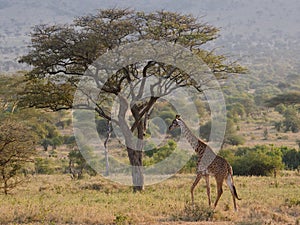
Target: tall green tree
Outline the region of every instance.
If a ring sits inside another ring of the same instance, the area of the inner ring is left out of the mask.
[[[206,23],[200,22],[195,16],[163,11],[148,13],[126,9],[107,9],[100,10],[94,15],[78,17],[71,24],[63,25],[36,25],[31,34],[31,48],[28,54],[21,58],[20,62],[29,64],[34,68],[26,74],[27,82],[27,87],[22,96],[21,103],[25,106],[43,108],[49,108],[53,110],[69,109],[73,107],[73,95],[81,78],[86,77],[92,78],[100,90],[99,99],[93,107],[96,113],[107,120],[111,120],[109,99],[116,98],[121,102],[117,118],[115,122],[120,128],[125,138],[127,152],[132,169],[132,175],[134,191],[139,191],[143,189],[144,183],[142,164],[142,146],[141,142],[144,138],[144,134],[147,117],[156,102],[162,94],[158,95],[153,95],[147,98],[141,98],[142,93],[146,90],[146,79],[155,77],[166,82],[157,83],[152,86],[152,90],[164,90],[169,93],[173,90],[168,88],[170,83],[181,87],[190,86],[201,92],[201,84],[195,84],[191,76],[178,68],[151,59],[141,62],[132,63],[119,69],[103,84],[101,79],[92,73],[85,73],[96,59],[108,51],[120,46],[142,40],[164,41],[174,44],[179,44],[198,56],[207,64],[218,79],[224,79],[228,73],[242,73],[246,70],[236,63],[230,63],[224,55],[218,55],[211,51],[204,50],[202,46],[218,37],[218,29]],[[132,116],[133,120],[130,124],[125,120],[125,116],[129,111]],[[125,88],[129,88],[130,97],[126,98],[119,94],[129,89]],[[135,87],[139,88],[136,95],[132,94]],[[85,97],[92,100],[90,95]]]

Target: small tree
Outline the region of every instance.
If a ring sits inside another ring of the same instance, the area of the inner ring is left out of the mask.
[[[0,187],[6,195],[12,189],[22,182],[23,180],[20,174],[21,170],[24,169],[25,165],[29,162],[33,162],[33,157],[35,154],[34,144],[35,142],[35,138],[31,131],[27,128],[21,124],[8,120],[2,122],[0,126]]]
[[[300,166],[300,151],[298,151],[295,149],[283,148],[282,146],[282,151],[283,155],[282,160],[284,163],[286,168],[289,169],[295,170],[296,169]]]
[[[285,120],[284,118],[283,124],[285,127],[285,131],[293,131],[291,132],[295,133],[299,132],[300,128],[300,119],[299,114],[295,108],[289,108],[285,111],[284,116]]]
[[[264,140],[268,140],[269,136],[269,133],[268,128],[265,128],[263,134]]]
[[[70,151],[68,155],[69,161],[69,171],[71,175],[72,179],[82,179],[83,177],[83,173],[86,172],[90,175],[95,175],[95,171],[91,168],[91,165],[87,164],[86,160],[85,159],[77,147],[74,147],[72,151]],[[91,151],[88,149],[86,149],[85,152],[89,152],[92,155]]]
[[[269,107],[275,107],[276,110],[283,115],[285,119],[282,122],[283,127],[285,128],[285,132],[290,131],[294,133],[299,132],[300,128],[299,103],[300,105],[300,92],[295,91],[293,92],[289,92],[281,94],[267,100],[265,104]]]

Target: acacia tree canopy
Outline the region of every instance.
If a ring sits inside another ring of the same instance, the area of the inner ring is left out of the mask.
[[[235,62],[231,62],[223,55],[217,55],[213,51],[203,50],[202,46],[218,37],[218,28],[199,21],[195,16],[163,11],[148,13],[126,9],[108,9],[99,10],[97,14],[78,17],[71,24],[61,25],[36,25],[31,34],[31,44],[29,53],[21,58],[20,62],[29,64],[34,68],[26,74],[27,80],[27,88],[21,95],[20,104],[24,106],[43,108],[49,108],[53,110],[68,109],[74,107],[73,97],[79,81],[83,76],[88,76],[94,80],[97,86],[101,87],[98,100],[95,104],[95,111],[102,117],[108,120],[112,119],[110,113],[110,100],[117,97],[122,104],[119,110],[117,123],[122,127],[123,133],[135,132],[139,140],[142,140],[148,115],[159,97],[154,95],[146,99],[140,99],[141,95],[145,90],[145,78],[152,77],[162,78],[166,81],[155,85],[156,90],[164,88],[166,92],[171,92],[165,87],[171,87],[170,82],[179,86],[194,86],[196,90],[201,92],[201,84],[196,84],[186,72],[167,64],[150,59],[142,62],[131,63],[119,69],[103,84],[100,77],[95,76],[94,73],[86,73],[93,62],[100,56],[107,52],[125,44],[143,40],[165,41],[172,44],[179,44],[203,60],[218,79],[225,79],[229,73],[245,73],[245,69]],[[132,172],[134,190],[142,190],[144,182],[141,169],[142,163],[142,155],[141,146],[139,141],[134,151],[133,144],[126,145],[130,163],[138,170]],[[131,112],[134,120],[133,124],[128,124],[124,119],[127,109]],[[130,98],[125,98],[119,95],[128,86]],[[126,143],[132,143],[132,137],[130,134],[126,139]],[[134,95],[132,90],[138,86],[138,91]],[[87,98],[92,97],[87,94]]]
[[[295,105],[300,104],[300,92],[294,91],[291,92],[283,93],[271,98],[267,100],[266,101],[266,105],[269,107],[275,107],[281,104],[288,105]]]

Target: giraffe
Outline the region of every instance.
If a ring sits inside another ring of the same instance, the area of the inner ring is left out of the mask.
[[[231,192],[235,211],[237,212],[236,199],[240,200],[237,194],[236,189],[233,182],[233,173],[232,168],[228,162],[223,158],[215,154],[211,148],[203,141],[194,135],[184,122],[179,115],[177,115],[168,129],[171,130],[180,127],[182,134],[187,140],[192,147],[198,155],[197,170],[197,175],[191,187],[191,194],[192,204],[194,204],[194,189],[202,177],[205,177],[207,191],[208,201],[209,206],[211,206],[209,175],[215,177],[216,182],[217,186],[217,196],[214,204],[214,208],[216,207],[219,200],[223,192],[222,186],[225,179],[227,184]]]

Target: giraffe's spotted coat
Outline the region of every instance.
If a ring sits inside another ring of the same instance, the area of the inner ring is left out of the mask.
[[[180,126],[182,134],[185,137],[198,156],[197,167],[197,176],[191,188],[191,192],[192,202],[194,202],[194,197],[193,193],[194,189],[200,180],[203,175],[206,181],[207,187],[207,192],[209,205],[211,205],[210,190],[209,180],[209,176],[214,176],[217,184],[217,197],[214,204],[215,208],[223,192],[222,187],[224,180],[225,180],[232,194],[234,206],[235,210],[237,210],[236,203],[236,199],[239,199],[237,195],[235,187],[233,183],[233,175],[232,168],[228,162],[224,158],[217,156],[209,146],[202,140],[195,136],[178,114],[169,128],[170,130]]]

